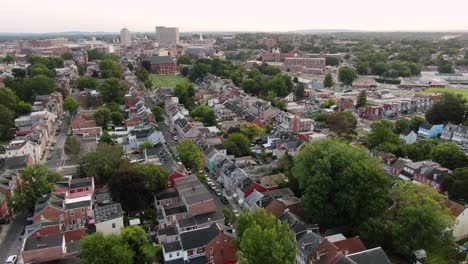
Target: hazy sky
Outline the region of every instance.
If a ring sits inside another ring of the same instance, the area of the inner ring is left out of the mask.
[[[155,25],[176,26],[182,31],[225,30],[276,31],[311,29],[393,30],[468,30],[468,0],[446,0],[442,1],[428,0],[321,0],[284,0],[280,1],[268,0],[180,0],[176,1],[160,0],[1,0],[0,32],[51,32],[74,31],[106,31],[117,32],[124,26],[133,31],[154,31]]]

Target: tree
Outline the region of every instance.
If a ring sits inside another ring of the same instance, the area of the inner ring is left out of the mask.
[[[2,60],[2,62],[6,64],[10,64],[14,62],[15,62],[15,56],[10,54],[7,54]]]
[[[22,169],[20,173],[21,184],[17,185],[13,193],[13,196],[10,205],[13,212],[25,212],[32,209],[36,203],[38,198],[45,194],[49,193],[53,189],[56,182],[62,179],[62,175],[55,171],[49,170],[45,166],[41,165],[34,165]]]
[[[124,121],[124,115],[119,111],[114,111],[116,112],[111,112],[111,119],[112,123],[116,126],[121,126],[123,121]]]
[[[143,149],[151,148],[155,145],[151,142],[149,141],[145,141],[141,143],[138,147],[139,151],[142,152],[145,150]]]
[[[439,144],[439,141],[436,139],[422,139],[412,144],[404,145],[401,147],[402,155],[414,161],[418,161],[427,160],[431,159],[431,153],[433,148]]]
[[[386,72],[388,71],[388,64],[387,66],[386,62],[380,61],[381,62],[377,62],[371,65],[371,70],[372,74],[376,75],[381,76]]]
[[[55,83],[54,79],[44,75],[38,75],[25,80],[24,84],[24,88],[25,92],[24,97],[19,96],[22,100],[26,101],[30,101],[34,100],[37,95],[46,95],[51,93],[55,91],[56,89]]]
[[[447,229],[451,227],[453,223],[453,217],[445,203],[445,197],[429,186],[423,185],[417,185],[410,182],[398,181],[392,191],[393,205],[387,212],[380,217],[371,219],[362,226],[360,236],[371,246],[382,245],[392,252],[408,257],[412,254],[413,251],[422,248],[431,250],[442,246],[447,243],[451,243],[445,234]]]
[[[109,185],[113,199],[114,199],[122,205],[124,211],[135,212],[143,210],[147,208],[151,205],[153,199],[153,195],[147,187],[144,175],[139,172],[140,165],[131,165],[120,168],[110,179]],[[165,184],[167,185],[167,180]]]
[[[304,99],[305,95],[305,85],[302,83],[298,83],[296,87],[295,96],[296,96],[296,100],[300,101]]]
[[[442,143],[433,147],[430,153],[431,159],[436,162],[443,166],[452,170],[457,168],[468,167],[468,157],[460,148],[457,144],[453,143]]]
[[[265,133],[265,129],[255,124],[251,124],[246,122],[242,122],[240,126],[240,132],[249,138],[249,140],[253,140],[254,138],[258,138],[263,136]]]
[[[185,167],[190,169],[193,171],[197,172],[202,169],[203,165],[202,164],[203,154],[202,152],[194,141],[190,139],[186,139],[179,143],[176,147],[177,154],[181,161],[184,165]]]
[[[337,106],[338,104],[338,103],[337,99],[333,98],[329,98],[324,101],[323,102],[321,106],[323,108],[329,108],[333,106]]]
[[[411,129],[411,123],[408,119],[404,118],[400,119],[399,119],[395,122],[395,126],[394,130],[397,135],[401,134],[403,132],[407,131]]]
[[[12,89],[8,88],[0,88],[0,104],[3,105],[13,111],[16,111],[18,102],[18,98],[15,94]]]
[[[390,185],[389,179],[383,174],[379,164],[376,160],[369,159],[367,152],[361,148],[351,146],[347,143],[337,139],[327,139],[306,144],[294,159],[293,175],[298,181],[300,189],[303,191],[304,215],[307,220],[326,226],[336,226],[345,225],[354,228],[371,217],[379,216],[387,207],[386,201]]]
[[[452,93],[444,93],[441,100],[433,104],[426,113],[425,117],[427,121],[431,124],[444,124],[448,123],[461,124],[465,119],[467,109],[466,105],[467,101],[460,93],[456,95]]]
[[[193,64],[193,63],[192,59],[188,56],[181,56],[177,58],[177,65],[189,65]]]
[[[73,60],[73,54],[70,52],[66,52],[62,54],[61,57],[63,60]]]
[[[162,108],[158,105],[156,105],[152,108],[152,112],[154,116],[156,121],[159,122],[165,121],[164,120],[164,112]]]
[[[241,88],[247,93],[254,94],[258,94],[260,88],[257,82],[253,79],[249,79],[251,78],[243,80]]]
[[[384,120],[380,120],[374,122],[370,124],[371,130],[367,137],[367,144],[369,149],[375,149],[381,151],[392,152],[396,150],[398,146],[399,142],[399,136],[393,132],[393,124],[389,121]]]
[[[241,133],[231,133],[233,134],[229,134],[227,139],[224,143],[224,145],[229,153],[238,157],[250,155],[251,151],[250,150],[250,141],[248,137]]]
[[[201,79],[207,75],[211,70],[211,68],[209,64],[202,63],[198,63],[198,62],[190,68],[188,78],[192,81],[196,81],[197,79]]]
[[[369,71],[369,63],[365,61],[361,61],[357,63],[356,68],[357,73],[361,75],[367,75]]]
[[[357,101],[356,108],[360,108],[366,106],[367,100],[367,92],[364,90],[360,92],[357,98]]]
[[[416,132],[418,131],[420,125],[421,125],[427,122],[426,121],[425,118],[419,116],[415,116],[410,119],[410,129],[411,129]]]
[[[347,66],[346,66],[339,68],[339,80],[345,84],[346,85],[351,85],[353,82],[357,77],[355,70]]]
[[[111,120],[111,114],[110,110],[104,107],[100,107],[94,112],[93,117],[97,125],[102,127],[106,129],[107,125]]]
[[[11,110],[5,106],[0,104],[0,121],[1,119],[0,126],[0,139],[3,140],[7,140],[11,138],[13,136],[15,129],[14,130],[15,124],[14,126],[15,113]]]
[[[99,143],[97,147],[96,152],[91,152],[86,154],[79,162],[77,173],[78,176],[83,178],[86,177],[94,177],[96,184],[100,185],[104,185],[109,183],[110,178],[114,176],[121,168],[128,166],[128,161],[122,158],[123,154],[123,150],[119,145],[115,145],[105,144]]]
[[[194,88],[187,82],[185,82],[177,84],[174,90],[174,96],[178,97],[179,101],[179,103],[183,104],[187,109],[192,109],[194,106],[193,97],[189,95],[190,87]]]
[[[79,108],[79,104],[77,100],[76,100],[72,97],[71,96],[67,96],[63,103],[63,109],[69,112],[70,114],[75,111]]]
[[[299,80],[297,76],[296,75],[293,79],[293,82],[296,84],[298,84]]]
[[[108,111],[115,112],[122,112],[121,107],[118,103],[112,102],[108,103],[107,103],[103,106],[108,109],[110,110]]]
[[[29,74],[31,77],[40,75],[44,75],[51,78],[55,77],[55,72],[47,67],[46,65],[42,64],[35,64],[29,68]]]
[[[135,73],[135,74],[139,81],[144,82],[148,80],[149,80],[150,75],[148,71],[146,69],[142,68],[141,69],[137,69]]]
[[[215,112],[207,106],[205,105],[199,105],[192,110],[190,114],[195,120],[200,121],[206,126],[214,126],[217,124]]]
[[[468,192],[465,190],[468,190],[468,167],[463,167],[465,168],[458,168],[454,170],[452,176],[448,177],[445,183],[446,186],[449,194],[450,199],[460,201],[464,203],[468,203]]]
[[[102,60],[99,65],[99,68],[101,72],[101,78],[107,79],[108,78],[120,78],[121,72],[122,74],[122,70],[121,66],[114,61],[110,59],[104,59],[106,60]]]
[[[104,131],[100,137],[99,139],[99,143],[110,144],[114,144],[114,141],[111,135],[105,130]]]
[[[267,91],[271,91],[276,93],[276,95],[282,97],[288,95],[288,93],[292,91],[293,85],[293,83],[291,79],[288,75],[280,74],[276,74],[273,78],[269,80],[265,83],[265,87]]]
[[[133,263],[134,253],[128,244],[122,242],[118,235],[113,234],[105,236],[101,233],[97,233],[85,236],[84,238],[80,240],[80,255],[79,264],[90,264],[94,263],[99,264],[111,263],[116,264],[124,264]]]
[[[138,226],[130,226],[123,228],[120,234],[120,237],[123,243],[129,246],[129,247],[133,252],[133,263],[148,263],[151,257],[155,255],[155,250],[152,244],[147,240],[145,231],[142,227]]]
[[[169,171],[165,168],[161,166],[150,163],[144,164],[139,164],[133,169],[143,176],[145,183],[146,189],[155,194],[166,189],[168,181]]]
[[[23,101],[19,101],[16,107],[16,111],[18,115],[24,115],[30,113],[32,110],[32,105]]]
[[[127,90],[127,86],[115,78],[112,78],[105,80],[103,84],[98,88],[100,95],[101,98],[104,103],[114,102],[120,104],[124,103],[124,96]]]
[[[332,75],[329,73],[328,72],[325,76],[323,84],[325,88],[329,88],[333,86],[334,84]]]
[[[14,68],[13,70],[12,68],[12,73],[15,79],[16,78],[24,78],[26,77],[26,73],[27,73],[25,69],[19,68]]]
[[[325,60],[326,61],[326,65],[333,66],[337,66],[339,65],[339,61],[337,57],[326,57]]]
[[[280,47],[281,52],[288,53],[292,51],[293,51],[294,47],[293,45],[288,42],[279,42],[277,45],[279,49]]]
[[[81,142],[77,136],[67,136],[65,142],[64,149],[65,153],[71,157],[72,159],[76,161],[78,158],[81,151]]]
[[[326,123],[330,129],[334,132],[339,136],[348,135],[354,134],[357,124],[357,120],[356,119],[351,113],[347,112],[335,112],[331,114],[330,114],[326,121]]]
[[[99,85],[98,81],[94,78],[87,76],[83,77],[80,77],[77,81],[77,88],[81,90],[86,89],[84,88],[93,89],[97,89]]]
[[[454,73],[453,64],[453,62],[449,60],[442,60],[438,67],[439,74],[440,73]]]
[[[272,215],[267,213],[264,208],[260,208],[251,213],[244,211],[240,214],[236,221],[236,228],[238,233],[238,237],[236,242],[239,246],[238,258],[240,263],[250,264],[261,263],[295,263],[296,247],[294,240],[294,235],[289,230],[287,223],[282,224]]]

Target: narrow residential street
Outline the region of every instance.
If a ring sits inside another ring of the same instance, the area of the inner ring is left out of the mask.
[[[25,213],[20,213],[13,217],[12,221],[7,225],[2,225],[3,230],[0,234],[0,262],[2,263],[11,255],[18,255],[20,251],[22,241],[20,239],[20,235],[23,230],[25,225],[27,221],[27,217]]]
[[[62,167],[63,167],[65,163],[64,156],[64,146],[68,129],[70,124],[70,116],[66,115],[63,120],[62,122],[61,129],[60,133],[52,140],[56,140],[55,148],[54,146],[53,150],[49,150],[46,154],[46,156],[50,154],[52,158],[46,161],[46,166],[50,169],[60,171]]]

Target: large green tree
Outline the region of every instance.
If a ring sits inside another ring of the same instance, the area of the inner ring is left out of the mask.
[[[291,264],[295,263],[296,249],[296,245],[294,241],[294,236],[289,230],[287,223],[282,224],[272,215],[268,213],[262,208],[250,213],[244,211],[237,217],[235,225],[237,230],[238,237],[236,243],[239,247],[238,256],[239,263],[251,264],[262,263],[278,263]]]
[[[210,64],[200,63],[197,62],[197,63],[190,68],[189,72],[188,77],[191,81],[195,81],[204,77],[211,71],[211,67]]]
[[[16,111],[17,106],[18,102],[18,98],[15,94],[13,90],[9,88],[3,88],[5,87],[1,88],[0,89],[0,105],[3,105],[13,111]]]
[[[196,107],[190,112],[190,114],[195,120],[200,121],[206,126],[214,126],[217,124],[215,112],[207,106],[205,105],[200,105]]]
[[[250,155],[251,151],[250,150],[250,141],[248,137],[241,133],[232,133],[228,135],[227,139],[224,143],[224,145],[229,153],[238,157]]]
[[[410,257],[413,251],[423,248],[430,251],[435,250],[447,243],[451,243],[450,238],[446,236],[446,230],[452,226],[453,222],[453,217],[445,204],[446,198],[430,187],[425,185],[417,185],[410,182],[395,182],[395,186],[392,190],[393,205],[380,217],[370,219],[362,225],[360,235],[364,240],[368,246],[382,246],[391,252],[408,257]]]
[[[402,155],[414,161],[430,160],[431,158],[431,153],[433,148],[439,144],[439,141],[436,139],[422,139],[415,142],[415,143],[402,146],[401,149]]]
[[[186,168],[191,169],[194,173],[199,171],[203,166],[202,161],[203,157],[203,153],[202,152],[197,145],[192,139],[185,139],[176,146],[176,148],[177,154],[180,159]]]
[[[81,77],[76,81],[77,87],[78,89],[82,90],[86,88],[91,89],[97,89],[99,85],[98,81],[94,78],[87,76],[83,77]]]
[[[411,123],[408,119],[404,118],[400,119],[399,119],[395,122],[394,129],[395,133],[399,135],[400,134],[405,131],[411,130]]]
[[[155,249],[151,243],[147,240],[145,231],[142,227],[138,226],[129,226],[122,229],[120,236],[122,242],[129,246],[129,247],[133,252],[133,263],[148,263],[151,257],[155,255]]]
[[[240,132],[246,136],[251,140],[261,137],[265,134],[265,129],[255,124],[245,122],[240,124]]]
[[[103,102],[106,103],[114,102],[120,104],[124,103],[124,96],[127,90],[127,86],[115,78],[111,78],[106,80],[105,80],[103,84],[102,85],[98,87],[99,93],[100,91],[100,96]]]
[[[466,106],[467,100],[463,98],[463,96],[459,94],[448,93],[444,93],[442,99],[438,102],[434,103],[426,113],[426,117],[427,121],[431,124],[444,124],[448,123],[461,124],[466,120],[466,116],[467,108]]]
[[[468,167],[468,157],[460,148],[457,144],[451,143],[441,143],[431,149],[430,155],[432,160],[449,169],[453,170],[457,168]]]
[[[460,201],[464,203],[468,203],[468,167],[463,167],[465,168],[458,168],[454,170],[452,176],[448,177],[445,183],[450,199]]]
[[[49,170],[45,166],[41,165],[36,165],[34,166],[29,166],[22,169],[19,176],[21,180],[21,184],[17,185],[14,191],[12,199],[10,203],[10,207],[13,212],[26,212],[34,207],[36,203],[38,198],[45,194],[49,193],[54,187],[55,183],[61,179],[62,179],[62,175],[55,171]]]
[[[378,162],[370,159],[366,151],[361,148],[351,146],[347,143],[337,139],[327,139],[307,144],[297,155],[294,161],[294,166],[292,170],[293,175],[298,181],[300,188],[303,192],[304,216],[307,220],[326,226],[335,226],[344,225],[355,228],[368,218],[379,216],[387,207],[386,201],[390,186],[389,179],[383,174]]]
[[[367,92],[364,90],[360,92],[357,98],[356,108],[360,108],[366,106],[367,100]]]
[[[44,75],[51,78],[55,77],[55,72],[47,67],[46,65],[42,64],[35,64],[29,68],[29,74],[31,77],[40,75]]]
[[[393,125],[390,121],[384,120],[380,120],[374,122],[370,124],[371,130],[367,137],[367,142],[369,149],[375,149],[381,151],[386,151],[391,152],[395,151],[398,147],[399,143],[399,136],[393,132]]]
[[[339,80],[345,84],[346,85],[351,85],[353,81],[357,78],[357,75],[355,70],[347,66],[346,66],[339,68],[338,76]]]
[[[325,76],[323,84],[325,88],[329,88],[333,86],[334,84],[332,75],[329,73],[328,72]]]
[[[76,100],[72,97],[71,96],[67,96],[64,101],[63,104],[63,109],[69,112],[69,113],[73,113],[75,111],[79,108],[79,104],[77,100]]]
[[[107,125],[111,120],[111,114],[110,110],[104,107],[100,107],[94,112],[93,117],[97,125],[102,127],[106,129]]]
[[[80,242],[80,253],[79,264],[106,264],[110,263],[117,264],[125,264],[134,263],[133,261],[135,254],[132,250],[128,244],[124,243],[121,238],[117,235],[113,234],[105,236],[101,233],[97,233],[85,236]]]
[[[94,177],[97,184],[102,185],[107,184],[114,174],[122,168],[128,166],[128,160],[122,159],[123,153],[122,148],[118,145],[102,144],[101,142],[97,147],[96,151],[88,153],[79,161],[79,166],[77,171],[77,175],[81,177]]]
[[[100,62],[99,66],[101,73],[101,78],[107,79],[108,78],[120,78],[121,72],[122,74],[122,70],[121,66],[114,61],[110,59],[105,59]]]
[[[13,137],[14,131],[14,125],[15,113],[7,107],[3,105],[0,104],[0,139],[5,140],[7,140]]]
[[[357,125],[357,121],[356,119],[351,113],[347,112],[335,112],[331,114],[330,114],[326,121],[326,123],[330,129],[334,132],[339,136],[350,135],[354,133]]]
[[[159,122],[165,121],[164,120],[164,110],[160,107],[162,106],[156,105],[152,108],[152,112],[154,116],[156,121]]]
[[[64,152],[72,158],[72,160],[77,160],[81,151],[81,143],[80,139],[76,136],[67,136],[64,147]]]
[[[305,85],[302,83],[297,83],[295,92],[296,100],[299,101],[303,100],[305,97]]]

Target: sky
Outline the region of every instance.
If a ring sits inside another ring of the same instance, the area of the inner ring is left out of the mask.
[[[178,26],[181,32],[196,31],[286,31],[316,29],[345,29],[371,31],[435,31],[468,30],[468,0],[386,0],[290,0],[284,1],[262,0],[154,0],[1,0],[0,32],[36,32],[94,31],[117,32],[124,27],[135,32],[152,32],[156,26]]]

